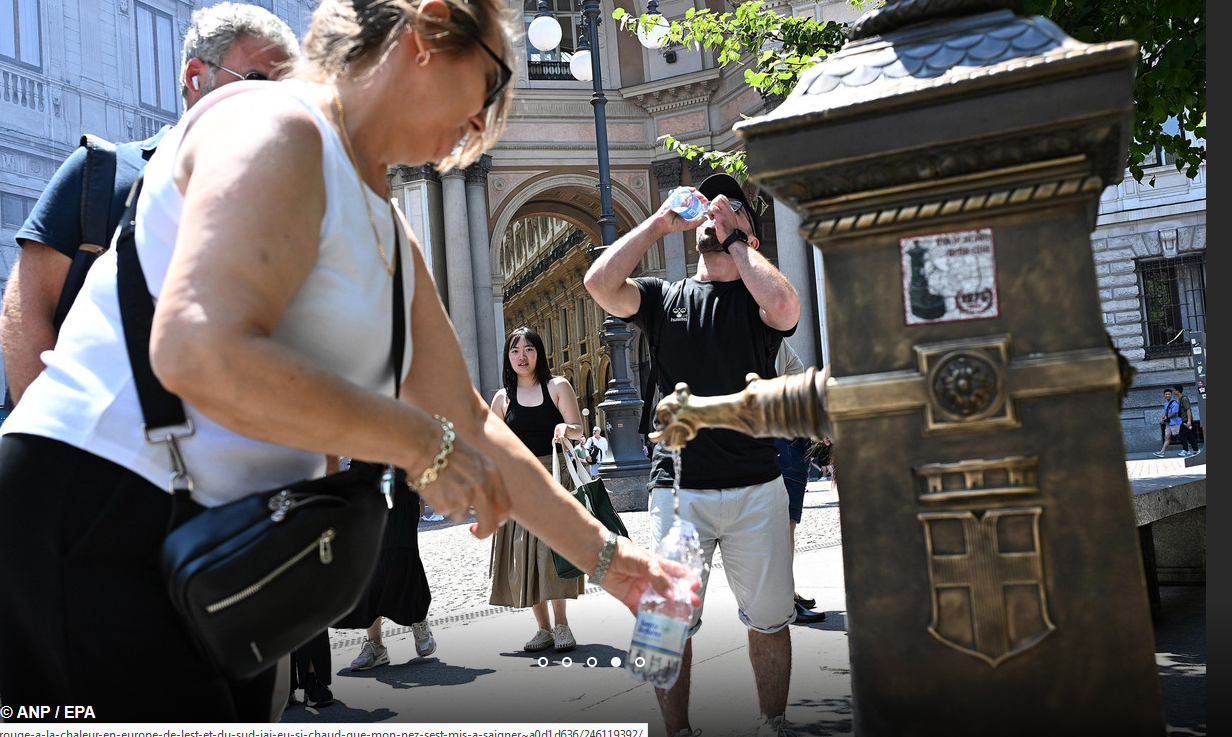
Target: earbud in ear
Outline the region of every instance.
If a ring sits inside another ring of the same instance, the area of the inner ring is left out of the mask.
[[[200,89],[199,77],[194,75],[191,79],[193,89],[199,91]]]

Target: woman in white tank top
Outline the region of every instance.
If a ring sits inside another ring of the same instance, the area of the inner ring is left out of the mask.
[[[315,14],[292,82],[237,82],[207,96],[164,138],[148,166],[137,213],[136,246],[156,308],[150,345],[151,364],[164,386],[182,399],[198,430],[180,444],[198,502],[209,507],[282,483],[323,474],[326,455],[396,464],[416,479],[446,450],[439,415],[453,421],[458,437],[439,475],[421,490],[431,507],[459,521],[475,510],[474,535],[488,536],[511,515],[587,572],[604,571],[602,585],[633,609],[647,585],[665,592],[671,582],[643,551],[624,539],[617,541],[560,487],[476,392],[418,245],[390,199],[385,173],[391,165],[465,167],[493,144],[503,128],[511,94],[512,24],[502,0],[324,0]],[[245,691],[207,672],[168,602],[156,561],[170,506],[165,486],[170,469],[166,448],[145,444],[116,305],[114,252],[95,264],[40,374],[4,425],[0,449],[0,699],[7,703],[90,703],[101,721],[236,720],[246,701],[273,704],[273,720],[286,702],[287,677],[265,679]],[[389,356],[395,248],[400,255],[409,312],[401,401],[394,398]],[[108,647],[107,624],[120,620],[153,642],[153,649]],[[46,667],[31,668],[30,642],[38,642]]]

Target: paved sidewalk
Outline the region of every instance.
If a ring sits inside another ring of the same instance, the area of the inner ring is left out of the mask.
[[[568,606],[568,618],[579,645],[571,653],[523,653],[520,646],[534,633],[530,612],[486,606],[487,541],[474,541],[463,526],[422,523],[420,540],[435,595],[429,618],[439,646],[433,657],[417,658],[409,628],[388,624],[385,637],[392,665],[354,674],[348,668],[364,637],[361,630],[332,631],[335,705],[319,710],[296,705],[285,713],[283,723],[453,722],[513,722],[557,727],[567,723],[648,723],[651,736],[664,734],[652,688],[631,679],[614,661],[625,657],[635,617],[595,587]],[[851,702],[841,547],[838,529],[837,494],[826,481],[810,485],[798,534],[795,567],[798,593],[817,599],[817,609],[828,613],[824,623],[792,626],[793,660],[787,719],[801,735],[851,735]],[[724,575],[711,575],[703,627],[695,638],[691,718],[706,737],[753,735],[758,712],[744,629],[736,617],[736,603]],[[1205,586],[1163,587],[1164,607],[1156,626],[1157,653],[1171,735],[1206,735]],[[1183,460],[1148,458],[1127,462],[1132,485],[1182,483],[1205,473],[1205,467],[1185,468]],[[623,513],[631,537],[642,545],[650,544],[646,513]]]

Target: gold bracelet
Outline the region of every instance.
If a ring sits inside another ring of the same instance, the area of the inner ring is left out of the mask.
[[[423,471],[418,480],[409,485],[410,489],[418,493],[422,488],[436,480],[440,472],[444,470],[448,464],[448,457],[454,449],[455,433],[453,423],[438,414],[433,417],[439,422],[443,430],[443,435],[440,449],[429,467]]]

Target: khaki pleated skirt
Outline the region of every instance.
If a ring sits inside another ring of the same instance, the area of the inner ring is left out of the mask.
[[[490,562],[490,574],[492,581],[491,605],[525,608],[548,600],[575,599],[584,591],[586,576],[564,579],[557,576],[552,558],[552,550],[528,530],[512,519],[498,529],[493,538]],[[540,462],[551,472],[552,456],[539,456]]]

